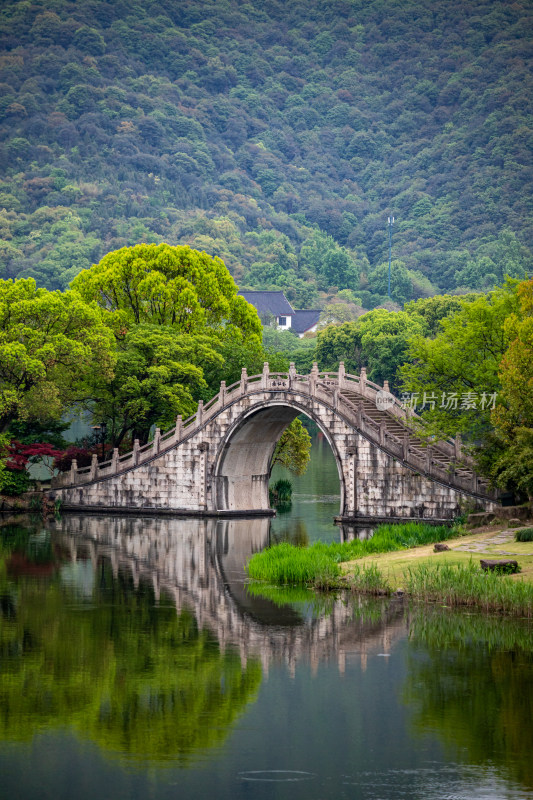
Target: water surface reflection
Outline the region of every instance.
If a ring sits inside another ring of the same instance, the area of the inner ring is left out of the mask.
[[[0,585],[2,620],[0,631],[0,767],[4,797],[41,798],[43,784],[53,797],[199,797],[236,798],[259,797],[315,798],[528,797],[533,787],[531,767],[533,668],[530,627],[523,623],[407,606],[398,601],[366,601],[270,587],[252,591],[243,583],[243,567],[249,556],[270,541],[268,519],[222,521],[68,516],[46,529],[21,525],[1,528]]]

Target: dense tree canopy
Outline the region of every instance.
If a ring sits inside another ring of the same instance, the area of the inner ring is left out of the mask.
[[[392,389],[397,390],[399,385],[397,373],[407,356],[409,342],[415,335],[423,335],[425,328],[423,321],[417,314],[411,315],[405,312],[392,312],[385,309],[375,309],[353,322],[329,326],[318,334],[316,356],[321,369],[337,369],[340,361],[344,361],[346,370],[357,375],[363,366],[368,369],[368,378],[383,385],[384,380],[388,380]]]
[[[522,278],[531,265],[532,224],[529,201],[532,191],[530,146],[532,101],[530,59],[531,8],[523,1],[475,0],[452,5],[444,0],[409,0],[384,9],[381,0],[262,4],[261,9],[232,0],[205,0],[200,7],[171,0],[162,8],[153,4],[82,3],[5,0],[0,11],[0,166],[0,278],[31,277],[48,289],[65,288],[75,275],[109,252],[140,242],[186,244],[222,258],[242,286],[284,289],[299,308],[317,304],[317,293],[345,287],[356,289],[387,257],[387,215],[394,212],[393,257],[403,262],[410,275],[412,297],[418,297],[424,280],[441,292],[462,288],[490,289],[507,275]],[[324,257],[314,258],[317,240],[328,243]],[[382,299],[371,291],[364,307],[379,305]]]
[[[121,313],[126,325],[145,323],[167,326],[184,333],[223,330],[226,325],[235,325],[245,337],[260,337],[261,327],[256,311],[238,293],[235,283],[222,261],[184,246],[178,247],[162,245],[138,245],[109,253],[97,264],[79,274],[72,282],[72,286],[86,301],[94,301],[106,309]]]
[[[424,408],[424,415],[429,424],[428,431],[453,437],[458,431],[469,437],[471,442],[484,440],[491,428],[490,416],[494,403],[494,394],[501,388],[498,373],[500,364],[509,342],[506,326],[507,318],[518,310],[517,281],[510,281],[488,295],[481,295],[472,300],[462,300],[460,312],[442,319],[440,331],[432,338],[419,335],[411,340],[402,374],[405,391],[411,395],[419,409]]]
[[[283,466],[296,476],[301,475],[305,472],[310,458],[311,438],[300,419],[296,418],[290,424],[283,433],[278,442],[275,449],[271,464],[271,469],[276,464]]]
[[[50,292],[45,289],[37,289],[32,279],[15,281],[0,281],[0,431],[5,431],[10,423],[18,418],[47,420],[59,417],[67,403],[83,397],[89,379],[96,373],[104,378],[111,375],[114,361],[112,332],[104,323],[106,315],[94,305],[87,304],[74,292]]]
[[[113,377],[110,381],[97,373],[92,378],[87,405],[96,421],[106,421],[108,441],[114,446],[120,446],[126,436],[146,443],[153,425],[165,430],[174,425],[178,414],[187,417],[195,412],[198,400],[207,384],[204,378],[204,369],[223,366],[223,358],[215,351],[213,339],[205,335],[177,333],[168,327],[143,324],[135,326],[122,338],[117,341],[116,355],[117,359]]]

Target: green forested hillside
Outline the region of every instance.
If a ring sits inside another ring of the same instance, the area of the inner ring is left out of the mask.
[[[234,0],[165,0],[137,2],[94,0],[4,0],[0,13],[0,223],[2,239],[0,277],[33,276],[41,286],[63,288],[80,271],[114,248],[143,241],[185,243],[223,258],[241,286],[284,289],[298,308],[320,302],[317,293],[349,288],[369,306],[387,292],[382,264],[387,260],[387,215],[396,216],[393,244],[398,279],[397,300],[461,288],[485,289],[508,273],[519,276],[531,269],[532,223],[532,5],[524,0],[462,0],[294,0],[245,3]]]

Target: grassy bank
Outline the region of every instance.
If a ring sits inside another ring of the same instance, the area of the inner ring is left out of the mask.
[[[298,585],[302,586],[311,585],[317,588],[331,588],[338,585],[342,572],[339,564],[372,555],[404,550],[426,544],[440,542],[460,535],[461,529],[453,526],[441,525],[437,526],[424,523],[408,523],[395,525],[380,525],[371,539],[327,544],[318,542],[307,548],[301,548],[285,543],[281,543],[254,555],[246,566],[250,578],[274,584]]]
[[[329,544],[317,543],[308,548],[300,548],[287,544],[277,545],[254,556],[247,567],[250,578],[270,584],[332,589],[345,588],[368,594],[383,594],[398,591],[421,601],[438,602],[446,606],[469,606],[501,614],[533,617],[533,543],[517,531],[517,542],[514,531],[495,531],[466,535],[461,527],[433,526],[421,523],[411,523],[404,525],[382,525],[371,539]],[[510,557],[517,559],[521,570],[518,575],[508,576],[482,572],[478,560],[485,557],[495,558]],[[434,554],[433,543],[449,540],[450,550]],[[259,594],[264,590],[257,584]]]

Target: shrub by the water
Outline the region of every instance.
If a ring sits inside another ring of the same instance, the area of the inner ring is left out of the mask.
[[[517,542],[529,542],[533,541],[533,528],[526,528],[517,531],[515,537]]]
[[[273,504],[285,504],[291,501],[292,497],[292,484],[290,480],[286,479],[279,479],[273,486],[269,488],[269,492],[270,502]]]

